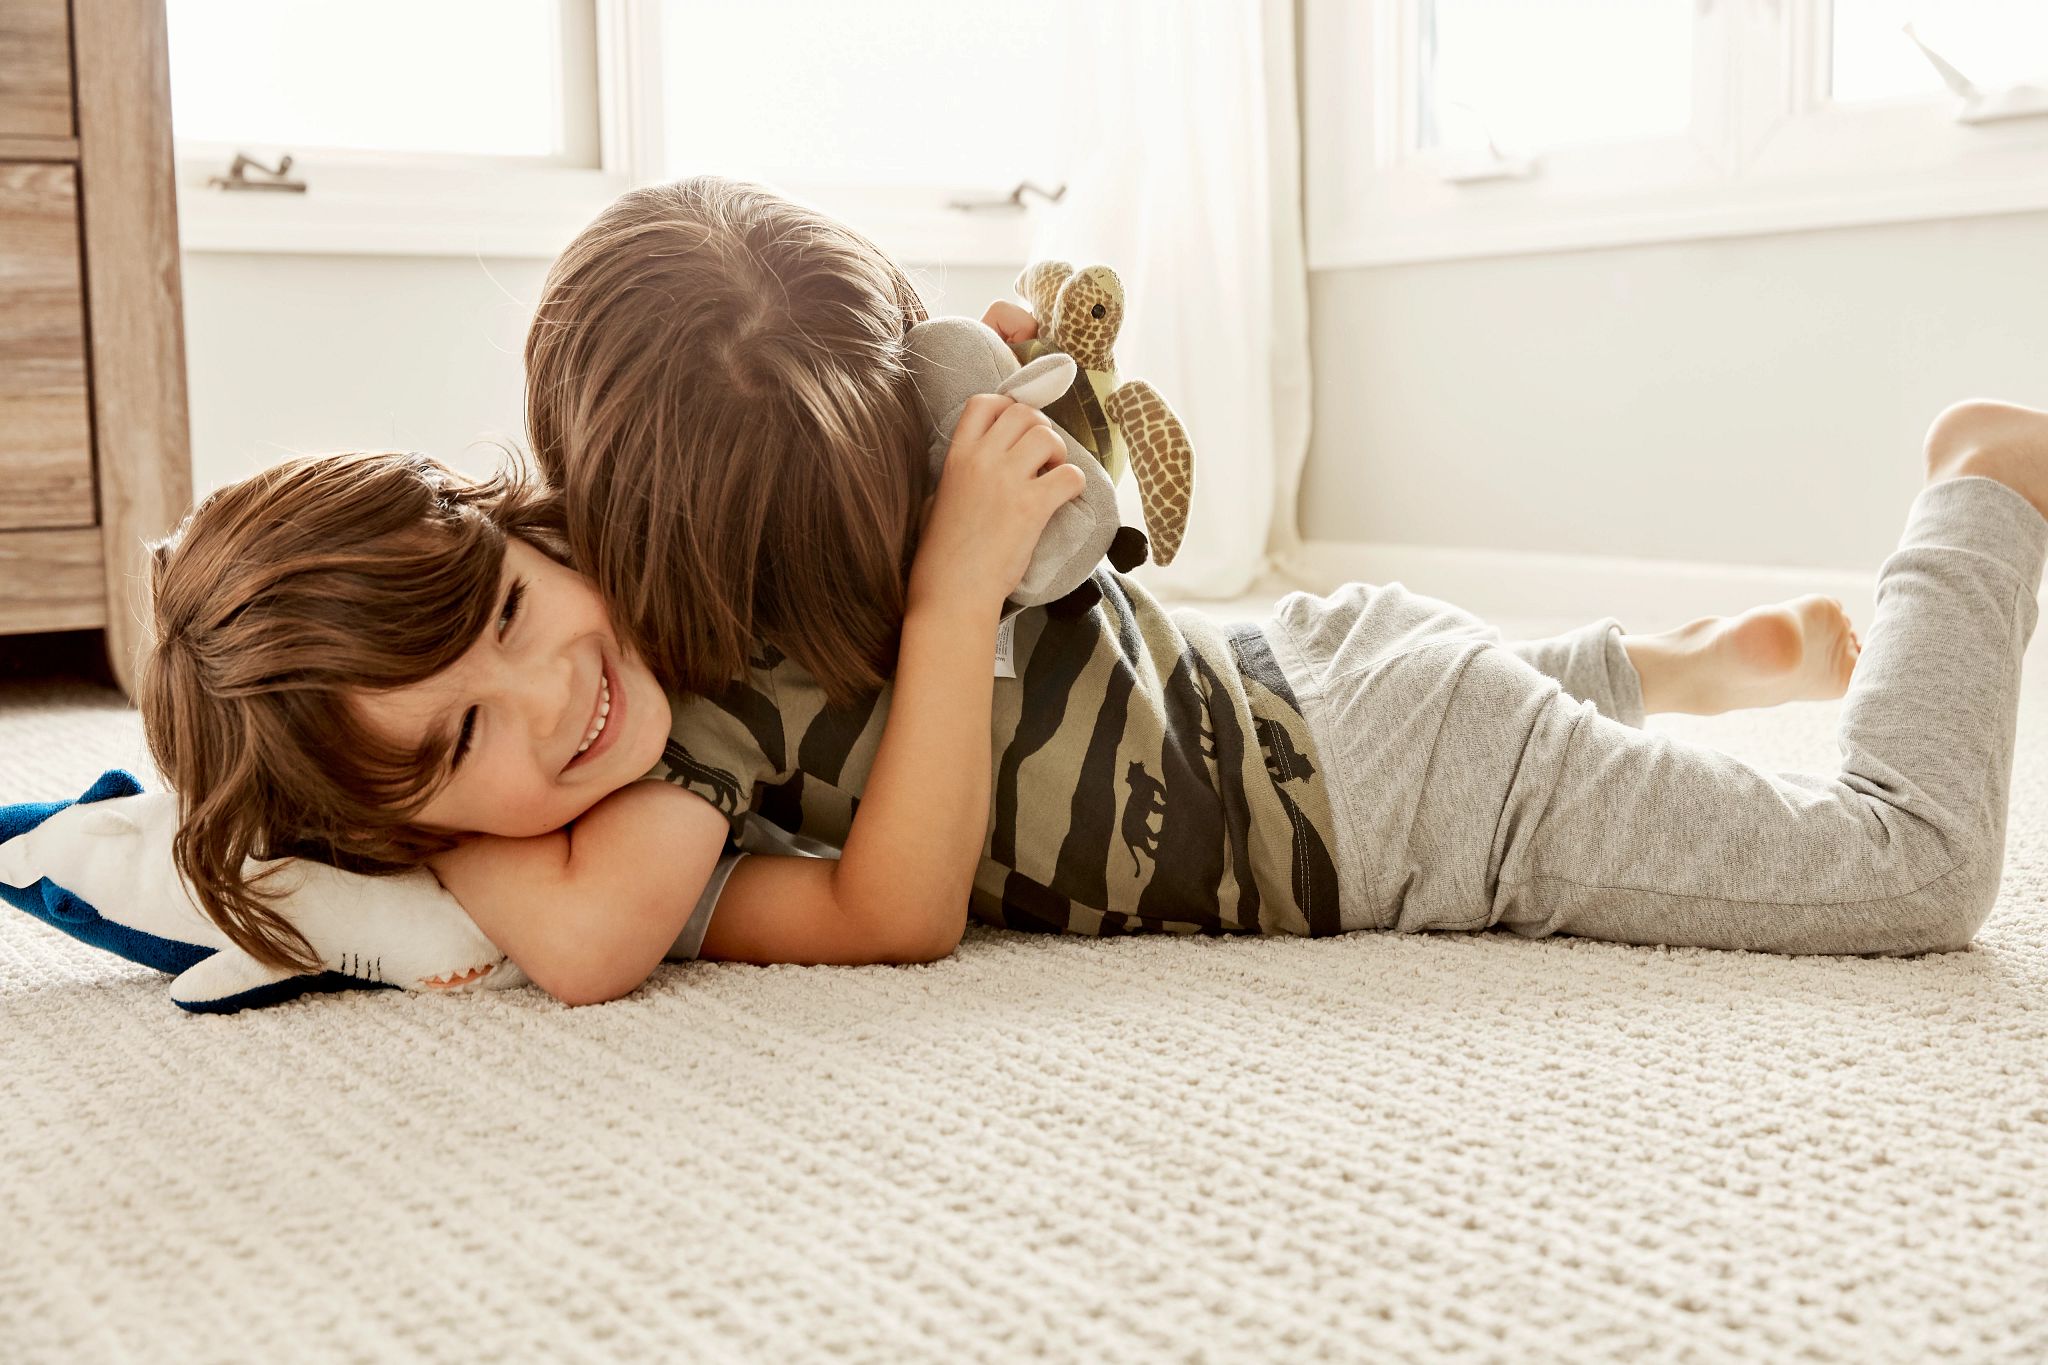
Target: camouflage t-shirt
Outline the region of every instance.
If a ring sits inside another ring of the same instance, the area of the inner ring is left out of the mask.
[[[1145,931],[1326,935],[1340,932],[1332,815],[1320,758],[1265,631],[1250,623],[1225,625],[1189,608],[1169,612],[1134,582],[1104,565],[1093,574],[1103,599],[1083,616],[1060,617],[1029,608],[1012,618],[1014,676],[994,680],[992,819],[968,907],[976,922],[1019,930],[1097,935]],[[782,829],[843,848],[882,735],[892,694],[888,686],[853,707],[831,708],[813,679],[793,662],[769,649],[754,659],[747,678],[715,696],[672,696],[671,740],[651,775],[685,786],[717,804],[739,833],[749,810]]]

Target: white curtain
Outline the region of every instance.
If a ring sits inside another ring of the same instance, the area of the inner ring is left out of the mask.
[[[1096,15],[1107,32],[1089,46],[1097,63],[1084,100],[1094,122],[1093,143],[1061,204],[1043,209],[1031,258],[1112,265],[1126,286],[1126,317],[1115,352],[1121,377],[1152,381],[1187,425],[1196,451],[1195,490],[1186,537],[1171,567],[1144,566],[1135,576],[1157,594],[1209,598],[1241,595],[1261,573],[1299,544],[1296,504],[1309,427],[1306,276],[1301,220],[1294,0],[1146,0],[1101,6]],[[1134,479],[1127,473],[1120,490],[1128,524],[1143,525]],[[1074,73],[1063,71],[1051,98],[1068,98]]]

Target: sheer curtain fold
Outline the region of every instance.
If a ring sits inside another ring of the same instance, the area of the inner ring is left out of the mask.
[[[1122,376],[1150,380],[1179,412],[1196,446],[1196,493],[1182,550],[1171,567],[1145,566],[1136,575],[1156,593],[1190,597],[1235,597],[1299,542],[1296,502],[1308,443],[1309,383],[1293,0],[1185,0],[1104,7],[1089,105],[1101,111],[1097,137],[1061,204],[1043,212],[1032,258],[1110,263],[1124,280],[1128,307],[1116,354]],[[1127,521],[1142,525],[1134,481],[1128,477],[1120,489]]]

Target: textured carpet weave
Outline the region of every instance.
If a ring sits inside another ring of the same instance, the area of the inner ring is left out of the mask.
[[[817,968],[671,964],[624,1001],[571,1011],[530,989],[460,998],[364,992],[219,1019],[180,1014],[157,975],[94,952],[8,910],[0,927],[0,1360],[918,1360],[2035,1361],[2048,1359],[2048,669],[2038,647],[2029,662],[2003,900],[1971,951],[1916,960],[1802,959],[1485,935],[1257,941],[1049,939],[973,928],[950,960],[923,967]],[[0,801],[73,796],[106,765],[144,767],[136,720],[111,693],[57,684],[0,684]],[[1651,723],[1774,767],[1832,768],[1835,703]]]

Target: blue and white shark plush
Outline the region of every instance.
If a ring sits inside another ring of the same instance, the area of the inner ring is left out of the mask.
[[[389,877],[349,873],[309,860],[285,859],[263,890],[277,910],[305,936],[326,969],[309,975],[263,965],[239,949],[200,911],[170,854],[178,819],[177,797],[169,792],[144,792],[130,773],[111,769],[75,802],[0,806],[0,898],[86,943],[173,975],[171,999],[185,1010],[219,1013],[278,1003],[311,991],[380,988],[443,991],[494,989],[526,984],[525,975],[479,931],[462,908],[425,867]]]

